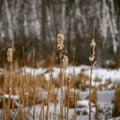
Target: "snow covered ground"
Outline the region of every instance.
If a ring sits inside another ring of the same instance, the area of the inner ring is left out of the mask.
[[[93,79],[98,78],[102,80],[102,83],[105,83],[106,80],[111,80],[115,82],[120,83],[120,68],[118,69],[114,69],[100,68],[94,67],[93,69],[93,73],[92,75]],[[42,74],[44,74],[46,79],[46,80],[50,80],[50,78],[51,72],[53,76],[53,78],[57,78],[58,77],[59,69],[60,68],[53,67],[53,68],[52,72],[50,70],[49,72],[47,68],[38,68],[34,69],[26,66],[22,68],[21,67],[20,72],[22,72],[24,74],[30,74],[36,76]],[[73,70],[73,66],[69,66],[65,72],[66,72],[66,75],[71,74],[80,75],[78,74],[83,73],[88,76],[90,75],[90,66],[82,65],[80,66],[75,66]],[[95,84],[94,81],[92,82],[93,86]]]
[[[93,79],[98,78],[103,80],[104,81],[110,79],[114,81],[118,81],[119,83],[120,79],[120,68],[118,69],[112,69],[102,68],[98,68],[94,67],[93,70]],[[47,68],[38,68],[34,69],[29,67],[24,66],[26,67],[21,68],[21,70],[19,70],[23,73],[27,73],[26,74],[28,73],[32,75],[37,76],[35,75],[45,74],[47,80],[51,79],[50,78],[51,71],[49,72],[47,72]],[[65,71],[68,76],[68,74],[72,74],[74,73],[76,75],[80,74],[81,72],[89,76],[90,72],[90,66],[84,65],[80,65],[82,66],[75,66],[73,69],[73,66],[69,66],[66,71]],[[56,78],[58,76],[59,68],[53,67],[52,73],[54,78]]]
[[[104,112],[99,114],[99,117],[101,120],[105,120],[106,113],[107,114],[108,120],[114,120],[114,118],[112,118],[112,110],[114,106],[113,107],[112,101],[114,98],[114,90],[110,91],[106,91],[107,90],[103,91],[98,91],[98,100],[97,104],[101,110],[105,111]],[[94,67],[93,70],[93,80],[95,79],[98,78],[101,80],[101,84],[103,84],[108,80],[110,80],[115,83],[119,83],[120,81],[120,68],[118,69],[112,69],[100,68]],[[80,93],[81,101],[80,99],[77,103],[78,106],[76,110],[77,110],[77,120],[88,120],[89,107],[88,105],[89,101],[84,99],[88,96],[88,91],[81,91]],[[59,68],[54,67],[52,71],[52,72],[47,70],[46,68],[33,69],[31,68],[25,67],[21,69],[23,69],[25,73],[29,73],[35,76],[42,74],[44,74],[47,81],[48,80],[49,82],[51,73],[52,73],[53,77],[56,78],[58,77],[59,69]],[[75,73],[73,74],[77,75],[76,76],[80,74],[81,73],[86,74],[84,75],[89,76],[90,74],[90,66],[82,65],[81,66],[77,66],[73,69],[72,65],[71,67],[70,65],[66,71],[66,75]],[[74,112],[74,109],[69,109],[69,118],[71,118]],[[92,115],[92,120],[94,120],[95,108],[94,104],[93,103],[92,110],[93,114]],[[52,104],[50,104],[50,113],[53,113],[54,111],[54,105]],[[79,108],[79,106],[80,104],[86,106],[83,108]],[[59,112],[59,104],[57,104],[57,109]],[[92,84],[93,85],[95,85],[95,82],[93,81]],[[109,87],[113,85],[111,84],[106,87]],[[116,118],[116,120],[120,120],[120,118]],[[105,112],[109,110],[109,113]],[[85,116],[84,113],[87,113]],[[60,93],[61,92],[57,93],[60,94]]]
[[[101,120],[105,120],[105,117],[107,114],[108,120],[114,120],[114,118],[112,118],[112,110],[114,106],[113,107],[112,101],[114,98],[114,90],[110,91],[98,91],[98,99],[97,104],[98,106],[103,112],[98,115]],[[89,101],[85,99],[88,95],[88,91],[81,91],[80,93],[80,97],[81,99],[77,101],[76,113],[77,117],[76,120],[88,120],[89,110]],[[49,120],[54,120],[55,118],[55,116],[53,115],[55,112],[55,105],[54,103],[50,103],[49,108]],[[36,120],[39,120],[39,116],[41,108],[41,104],[37,104],[39,105],[35,105],[35,108]],[[92,105],[92,112],[91,117],[92,115],[92,120],[94,120],[95,111],[96,111],[95,105],[94,103],[90,104]],[[34,110],[33,106],[28,106],[27,108],[23,108],[23,112],[24,112],[29,109],[29,111],[32,115],[33,111],[33,108]],[[69,112],[68,117],[69,119],[73,116],[74,112],[74,108],[69,108]],[[59,114],[60,112],[60,105],[59,101],[56,105],[56,114]],[[27,116],[29,120],[32,120],[33,119],[31,115],[27,114],[29,115]],[[44,109],[44,114],[46,113],[47,107],[45,104]],[[17,99],[18,99],[18,95],[17,97],[12,95],[12,98]],[[9,96],[5,94],[4,96],[7,98]],[[116,120],[120,120],[120,118],[116,118]],[[1,111],[3,110],[0,110],[1,114],[2,113]],[[46,91],[45,93],[47,94]],[[57,115],[56,118],[57,120]],[[16,110],[17,112],[17,109]]]
[[[105,83],[108,80],[110,80],[114,82],[119,83],[120,81],[120,68],[112,70],[113,69],[100,68],[94,67],[93,70],[93,79],[97,78],[101,79],[101,83]],[[105,120],[105,117],[107,109],[109,109],[110,113],[111,114],[112,114],[111,111],[112,110],[114,106],[113,107],[112,101],[114,98],[114,90],[105,91],[107,90],[103,91],[98,91],[98,98],[97,105],[105,112],[100,114],[99,115],[101,120]],[[90,101],[86,100],[87,95],[88,97],[89,92],[87,91],[80,91],[80,100],[77,101],[77,120],[88,120],[89,106],[89,102]],[[41,75],[42,73],[49,82],[50,78],[50,74],[52,73],[53,77],[56,78],[58,77],[59,69],[59,68],[54,67],[52,71],[52,72],[47,70],[49,69],[45,68],[38,68],[34,69],[26,66],[27,67],[23,67],[19,70],[18,71],[24,75],[25,74],[30,74],[34,76]],[[86,74],[84,75],[89,76],[90,72],[90,66],[82,65],[80,66],[74,67],[74,70],[72,66],[69,66],[67,70],[66,71],[66,75],[75,73],[73,74],[77,75],[76,76],[80,74],[81,73]],[[41,105],[41,104],[37,105],[36,104],[35,108],[37,116],[36,115],[36,120],[40,119],[39,118],[38,114],[40,113]],[[50,103],[49,115],[53,116],[52,115],[52,113],[56,110],[53,108],[55,108],[53,103]],[[94,120],[95,108],[95,106],[92,102],[92,109],[93,113],[92,117],[93,119],[91,120]],[[74,112],[74,109],[69,109],[69,118],[71,118]],[[60,111],[60,105],[58,101],[57,106],[57,111],[55,112],[59,113]],[[108,120],[114,120],[114,118],[110,118],[112,117],[110,115]],[[47,94],[47,91],[44,91],[43,89],[42,93]],[[44,108],[45,112],[47,108],[47,106],[46,105]],[[30,112],[31,110],[31,114],[33,110],[33,107],[31,107]],[[50,117],[52,118],[49,120],[53,120],[55,118]],[[120,118],[116,118],[116,120],[120,120]],[[8,95],[3,95],[6,97],[8,97]],[[85,106],[82,108],[80,108],[80,106]],[[60,97],[60,92],[58,92],[58,93]],[[93,80],[93,85],[95,84]],[[57,87],[56,89],[59,91],[59,90]],[[33,119],[31,118],[30,118],[31,120]],[[45,95],[44,97],[46,98]],[[2,69],[1,71],[3,71]],[[84,114],[85,112],[85,116]]]

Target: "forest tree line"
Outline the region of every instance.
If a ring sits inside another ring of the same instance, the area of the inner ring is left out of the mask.
[[[74,56],[76,64],[89,64],[89,45],[92,38],[94,37],[97,45],[96,48],[96,59],[98,62],[98,64],[103,64],[103,60],[104,61],[112,59],[115,60],[119,58],[120,50],[120,0],[94,0],[90,1],[86,0],[31,0],[0,0],[0,44],[1,54],[5,53],[6,48],[14,44],[15,50],[15,55],[19,58],[23,53],[24,48],[24,56],[30,61],[33,54],[33,50],[36,56],[36,59],[41,60],[47,58],[47,56],[56,53],[57,35],[59,33],[63,33],[65,40],[65,52],[69,57],[71,63]],[[4,59],[2,57],[0,60]],[[95,34],[93,35],[94,30]]]

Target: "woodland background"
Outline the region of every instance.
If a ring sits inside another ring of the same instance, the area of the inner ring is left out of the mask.
[[[89,46],[90,42],[93,37],[93,32],[95,27],[95,33],[94,37],[96,41],[97,46],[96,47],[96,60],[98,61],[98,65],[110,67],[115,68],[120,66],[120,0],[61,0],[0,0],[0,59],[1,64],[5,63],[6,58],[6,54],[7,48],[13,45],[15,49],[14,54],[14,59],[20,59],[23,54],[23,48],[24,50],[24,56],[29,63],[33,55],[33,50],[36,56],[35,58],[37,62],[44,60],[50,56],[54,54],[56,55],[57,34],[62,33],[65,38],[65,52],[69,57],[71,63],[74,58],[76,65],[85,64],[89,64]]]

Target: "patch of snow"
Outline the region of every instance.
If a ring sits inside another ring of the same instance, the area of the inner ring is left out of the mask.
[[[24,74],[31,74],[32,76],[36,76],[42,74],[44,74],[46,71],[46,69],[40,68],[35,69],[37,68],[33,68],[25,66],[26,67],[22,67],[20,70],[24,76]]]
[[[45,74],[45,77],[48,82],[50,79],[51,74],[53,78],[57,78],[58,76],[58,72],[55,71],[51,73],[50,72]]]
[[[107,81],[105,80],[111,80],[115,82],[116,81],[120,81],[120,69],[111,70],[111,69],[97,68],[93,68],[93,72],[92,77],[93,79],[98,78],[102,80],[102,84],[103,84]],[[84,71],[85,76],[86,75],[89,75],[90,74],[90,70],[88,70]],[[92,85],[94,85],[95,84],[93,80]]]
[[[115,91],[114,90],[108,91],[104,90],[106,91],[98,91],[98,102],[104,102],[108,103],[112,102],[112,101],[114,97],[114,93]],[[107,96],[107,97],[106,98],[106,96]]]
[[[108,90],[112,89],[114,87],[114,83],[111,83],[111,84],[107,86]]]
[[[80,114],[81,115],[85,115],[83,114],[88,115],[89,115],[89,100],[79,100],[78,102],[77,100],[77,105],[76,112]],[[96,111],[95,105],[92,103],[91,104],[91,116],[94,116]]]
[[[89,100],[81,100],[77,101],[77,106],[82,106],[89,107]],[[94,106],[93,102],[92,104],[91,102],[91,106]]]
[[[99,68],[95,68],[94,66],[92,76],[93,80],[97,78],[101,79],[102,80],[101,84],[103,84],[107,81],[105,80],[111,80],[115,82],[118,81],[119,83],[120,79],[120,68],[118,69],[113,70],[111,69]],[[46,80],[50,80],[50,79],[51,73],[53,78],[58,78],[59,70],[61,69],[54,67],[53,68],[52,72],[47,72],[47,69],[43,68],[33,68],[25,66],[26,67],[21,68],[21,70],[19,70],[23,73],[21,74],[30,74],[34,76],[41,75],[39,74],[44,74],[46,79]],[[66,70],[66,72],[65,70],[66,75],[70,74],[74,75],[73,74],[77,76],[78,75],[81,73],[86,74],[84,75],[90,76],[90,66],[82,65],[80,66],[75,66],[73,69],[73,66],[69,66]],[[93,82],[92,80],[92,85],[95,85],[95,84],[94,80]],[[96,84],[97,85],[98,85],[100,84]]]
[[[4,69],[0,68],[0,75],[2,75],[4,71]]]
[[[8,97],[18,100],[19,96],[15,95],[4,94],[3,96],[6,98],[10,98]]]

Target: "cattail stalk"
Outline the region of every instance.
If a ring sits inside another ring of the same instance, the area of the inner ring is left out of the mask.
[[[52,87],[51,88],[51,83],[52,82],[48,83],[48,90],[47,101],[47,105],[46,116],[46,120],[48,120],[49,116],[48,118],[49,114],[49,106],[51,99],[50,100],[51,96],[50,97],[51,93],[50,95],[51,92],[50,91]]]
[[[61,93],[62,95],[60,101],[61,106],[60,104],[61,118],[61,120],[62,120],[63,116],[63,105],[64,93],[62,92],[64,92],[63,88],[64,84],[64,80],[65,74],[64,74],[66,69],[68,65],[68,58],[65,54],[64,56],[64,36],[62,34],[58,34],[57,46],[57,50],[60,63],[60,67],[61,81]]]
[[[70,104],[69,100],[70,96],[70,91],[71,79],[71,75],[68,75],[67,80],[67,90],[66,94],[67,106],[67,120],[69,119],[69,102]]]
[[[7,53],[7,59],[9,63],[9,77],[8,82],[9,88],[8,86],[9,92],[9,96],[8,105],[7,109],[8,107],[9,115],[10,113],[10,107],[11,101],[10,103],[11,99],[11,91],[12,93],[11,86],[11,72],[12,68],[13,54],[13,49],[12,48],[8,48]],[[10,118],[10,115],[9,116]]]
[[[90,78],[89,91],[89,120],[91,120],[91,89],[92,77],[92,68],[93,70],[92,66],[93,67],[91,63],[90,68]]]
[[[76,120],[76,82],[75,73],[74,64],[75,66],[74,59],[74,55],[73,57],[73,74],[74,86],[74,103],[75,105],[74,110],[75,120]]]
[[[63,95],[63,91],[62,87],[63,83],[63,78],[62,65],[62,59],[64,51],[64,44],[63,46],[64,40],[64,36],[62,34],[58,34],[57,46],[57,50],[59,58],[60,64],[60,71],[62,75],[61,78],[62,83],[61,88],[61,95]],[[63,112],[63,96],[61,96],[60,103],[60,113],[62,114],[60,119],[62,120]]]
[[[35,83],[35,77],[33,76],[33,84],[34,82],[33,89],[33,94],[34,92],[33,101],[33,120],[35,120],[35,96],[36,92]],[[32,54],[33,60],[32,59],[33,64],[33,67],[35,67],[35,50],[33,48],[33,56]],[[35,70],[33,70],[33,75],[36,75],[35,74]]]
[[[41,105],[40,113],[39,120],[44,120],[44,103],[45,105],[44,101]]]
[[[90,78],[89,91],[89,102],[90,100],[89,105],[89,120],[91,120],[91,91],[92,85],[91,87],[92,81],[92,72],[95,59],[95,50],[96,44],[94,39],[92,39],[90,46],[90,55],[89,59],[90,63]]]

